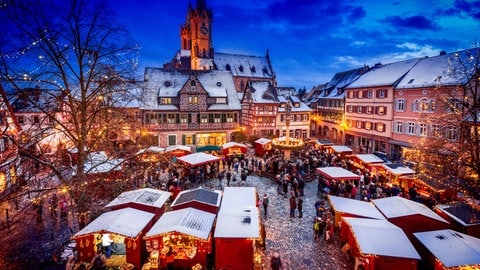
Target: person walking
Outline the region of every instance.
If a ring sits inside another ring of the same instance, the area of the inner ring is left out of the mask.
[[[282,262],[280,256],[278,252],[274,252],[272,256],[270,261],[270,265],[272,270],[278,270],[283,269],[282,266]]]
[[[303,216],[303,199],[300,197],[298,197],[297,203],[297,207],[299,214],[298,218],[302,218]]]
[[[296,200],[294,196],[292,195],[289,200],[290,210],[290,218],[294,218],[295,216],[296,204]]]
[[[269,198],[268,198],[267,194],[264,194],[262,201],[262,203],[264,210],[264,218],[267,219],[267,211],[269,202]]]
[[[232,177],[232,174],[230,170],[227,170],[226,174],[227,186],[230,186],[230,182]]]

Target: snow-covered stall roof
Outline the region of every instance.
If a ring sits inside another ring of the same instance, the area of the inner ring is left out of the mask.
[[[272,142],[272,140],[265,138],[260,138],[258,139],[254,142],[262,145],[263,145],[267,144],[271,142]]]
[[[224,149],[227,149],[233,147],[239,147],[246,148],[248,147],[244,144],[235,142],[229,142],[222,145],[223,150]]]
[[[245,77],[264,78],[273,78],[273,71],[271,70],[271,66],[267,57],[263,56],[258,56],[244,55],[224,53],[214,52],[214,61],[216,66],[218,70],[229,71],[235,76]]]
[[[163,207],[166,202],[170,198],[171,194],[170,192],[149,188],[144,188],[140,189],[134,190],[124,192],[117,196],[116,198],[106,205],[106,207],[110,207],[119,205],[123,205],[129,203],[134,203],[152,206],[159,208]]]
[[[165,150],[166,149],[161,147],[155,146],[151,146],[140,150],[135,154],[138,155],[146,153],[163,153]]]
[[[331,179],[340,180],[359,180],[360,176],[352,172],[341,167],[320,167],[316,169],[318,173],[322,175]]]
[[[145,239],[172,232],[177,232],[207,240],[212,229],[215,218],[214,214],[193,208],[186,208],[184,209],[176,210],[164,213],[160,218],[145,235]]]
[[[91,152],[85,161],[84,168],[84,172],[87,174],[92,174],[107,173],[113,171],[120,171],[122,168],[122,164],[124,161],[124,159],[115,159],[108,157],[104,151],[100,151],[98,152]]]
[[[256,204],[256,189],[253,187],[225,187],[221,206],[218,214],[214,237],[217,238],[260,238],[260,229],[259,210]]]
[[[389,218],[393,218],[407,216],[416,215],[420,215],[443,222],[450,223],[444,219],[426,206],[420,203],[398,196],[390,196],[392,197],[381,198],[372,200],[373,204],[382,212],[385,217]]]
[[[381,165],[389,172],[395,175],[410,175],[415,173],[415,171],[410,168],[404,166],[400,163],[386,163]]]
[[[171,205],[172,207],[184,204],[193,201],[201,202],[202,203],[219,207],[221,200],[222,196],[221,191],[205,189],[200,187],[196,189],[190,189],[181,191],[174,200]]]
[[[370,87],[381,86],[392,86],[402,78],[420,59],[408,59],[410,60],[401,61],[382,65],[380,64],[375,66],[345,88],[347,89],[354,88]]]
[[[379,163],[384,163],[384,160],[383,160],[379,157],[373,154],[358,154],[354,156],[356,157],[361,161],[366,164]]]
[[[360,252],[364,254],[377,255],[401,258],[418,259],[422,259],[401,228],[398,227],[386,220],[376,219],[354,218],[344,217],[343,219],[349,226],[356,240]]]
[[[132,208],[122,208],[124,209],[115,210],[104,213],[83,228],[72,237],[75,238],[94,233],[109,233],[118,234],[127,237],[136,238],[152,219],[155,214]]]
[[[333,145],[329,146],[334,152],[339,153],[349,152],[353,152],[353,149],[349,148],[351,147],[340,145]]]
[[[169,147],[165,148],[165,152],[170,152],[179,150],[187,152],[192,152],[191,147],[183,145],[173,145],[171,146],[167,146]]]
[[[480,239],[472,236],[448,229],[442,230],[423,232],[418,232],[413,234],[445,267],[464,267],[473,265],[477,266],[480,265]]]
[[[192,166],[198,166],[214,162],[220,160],[220,158],[216,156],[202,152],[196,152],[198,153],[194,153],[183,156],[178,158],[178,160],[188,164]]]
[[[341,197],[336,196],[328,195],[328,197],[330,204],[334,210],[340,212],[353,214],[367,218],[380,219],[386,219],[381,213],[374,205],[369,202],[361,201],[353,199]]]

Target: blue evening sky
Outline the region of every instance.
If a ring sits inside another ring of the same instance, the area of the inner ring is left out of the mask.
[[[314,86],[329,81],[335,73],[377,63],[388,63],[411,58],[438,55],[440,51],[452,52],[470,48],[479,41],[480,11],[480,1],[462,0],[377,0],[273,0],[269,1],[249,0],[205,0],[214,13],[213,30],[213,48],[218,52],[264,56],[268,49],[279,86],[306,87],[308,91]],[[180,47],[179,28],[185,21],[188,4],[196,5],[196,0],[125,0],[111,2],[118,9],[120,22],[124,23],[141,47],[140,64],[142,75],[145,66],[160,67],[171,59]]]

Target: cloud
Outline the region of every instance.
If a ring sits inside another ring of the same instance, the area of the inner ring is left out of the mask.
[[[439,29],[439,26],[434,22],[421,15],[415,15],[417,16],[412,16],[404,18],[402,18],[399,16],[390,16],[386,17],[383,21],[395,27],[406,28],[410,28],[424,30],[435,30]]]

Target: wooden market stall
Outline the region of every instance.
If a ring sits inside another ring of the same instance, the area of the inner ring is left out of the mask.
[[[353,149],[350,148],[350,147],[342,145],[330,145],[326,147],[328,153],[333,154],[339,155],[342,157],[348,156],[353,154]]]
[[[390,197],[371,200],[372,202],[389,221],[402,229],[416,247],[418,243],[413,236],[413,233],[420,232],[444,229],[449,229],[451,226],[449,222],[423,204],[398,196],[394,196]]]
[[[265,138],[260,138],[255,141],[254,142],[255,154],[258,156],[262,157],[266,154],[268,154],[272,152],[272,140]]]
[[[415,236],[420,242],[425,249],[419,250],[423,259],[423,269],[444,270],[471,269],[480,269],[480,239],[453,230],[445,229],[447,230],[427,231],[429,232],[414,233]]]
[[[146,234],[144,238],[147,250],[150,254],[148,262],[144,265],[143,269],[165,269],[167,252],[171,248],[174,253],[174,265],[175,269],[182,269],[186,268],[191,269],[194,265],[201,264],[203,269],[207,269],[207,257],[212,256],[212,232],[214,221],[217,215],[200,210],[192,208],[183,209],[166,212],[153,226]]]
[[[181,145],[173,145],[167,147],[164,152],[167,154],[174,155],[172,156],[180,157],[189,154],[193,153],[192,152],[191,148],[189,146]]]
[[[165,211],[165,203],[171,198],[171,193],[166,191],[149,188],[143,188],[141,189],[133,190],[124,192],[117,196],[116,198],[106,205],[106,207],[112,210],[116,210],[129,207],[149,212],[155,214],[155,222]]]
[[[260,233],[261,227],[259,215],[259,210],[257,206],[257,195],[256,188],[252,187],[225,187],[222,201],[218,215],[217,222],[214,234],[215,246],[215,269],[256,269],[255,267],[261,263],[261,251],[257,249],[257,242],[262,240]]]
[[[165,150],[165,148],[163,148],[156,146],[150,146],[150,147],[139,150],[136,154],[137,157],[143,162],[155,162],[159,160],[159,155],[163,154]]]
[[[340,227],[341,217],[357,217],[377,219],[386,219],[381,213],[372,203],[343,197],[328,195],[327,198],[331,207],[334,212],[335,217],[335,221],[334,223],[336,227]]]
[[[248,147],[244,144],[235,142],[229,142],[222,145],[222,154],[226,156],[234,156],[236,157],[245,155],[247,152]]]
[[[423,199],[433,196],[437,202],[443,203],[456,200],[457,198],[458,187],[457,180],[453,178],[442,179],[436,178],[422,174],[418,174],[413,177],[413,182],[410,183],[417,188],[418,196]]]
[[[474,202],[470,202],[459,201],[451,203],[440,205],[435,205],[434,211],[451,223],[454,230],[470,235],[475,237],[480,238],[480,206]]]
[[[318,167],[320,168],[316,168],[316,172],[323,177],[330,180],[331,181],[339,182],[340,181],[358,181],[360,180],[360,176],[352,172],[341,167]]]
[[[382,219],[371,219],[348,217],[343,217],[341,233],[347,234],[341,237],[348,240],[343,250],[347,250],[355,260],[355,269],[362,265],[364,270],[417,270],[418,262],[421,258],[416,250],[405,234],[402,229],[387,221]]]
[[[402,177],[413,176],[416,172],[412,169],[403,165],[402,163],[383,163],[381,166],[383,167],[383,171],[381,167],[379,170],[380,174],[384,175],[388,181],[394,184],[401,186],[400,178]],[[406,186],[402,186],[403,188],[407,189],[410,187]]]
[[[380,170],[384,169],[383,168],[384,160],[377,156],[373,154],[357,154],[353,156],[352,157],[353,166],[357,169],[359,169],[362,173],[369,172],[372,174],[376,175],[380,174]]]
[[[202,152],[196,152],[198,153],[194,153],[179,157],[177,160],[183,163],[192,167],[197,167],[217,162],[221,159],[220,158],[216,156]]]
[[[71,239],[75,239],[78,256],[79,261],[90,262],[96,253],[97,249],[97,244],[103,234],[109,234],[114,241],[114,250],[111,257],[107,259],[106,266],[111,267],[117,267],[122,266],[125,262],[133,265],[139,270],[141,265],[147,254],[146,253],[143,237],[146,231],[150,229],[154,222],[154,215],[155,214],[128,207],[104,213],[95,219],[74,235]]]
[[[221,191],[217,190],[211,190],[200,187],[195,189],[184,190],[179,193],[170,206],[173,210],[177,210],[186,208],[191,207],[200,210],[208,212],[213,214],[217,214],[220,204],[222,197]]]

